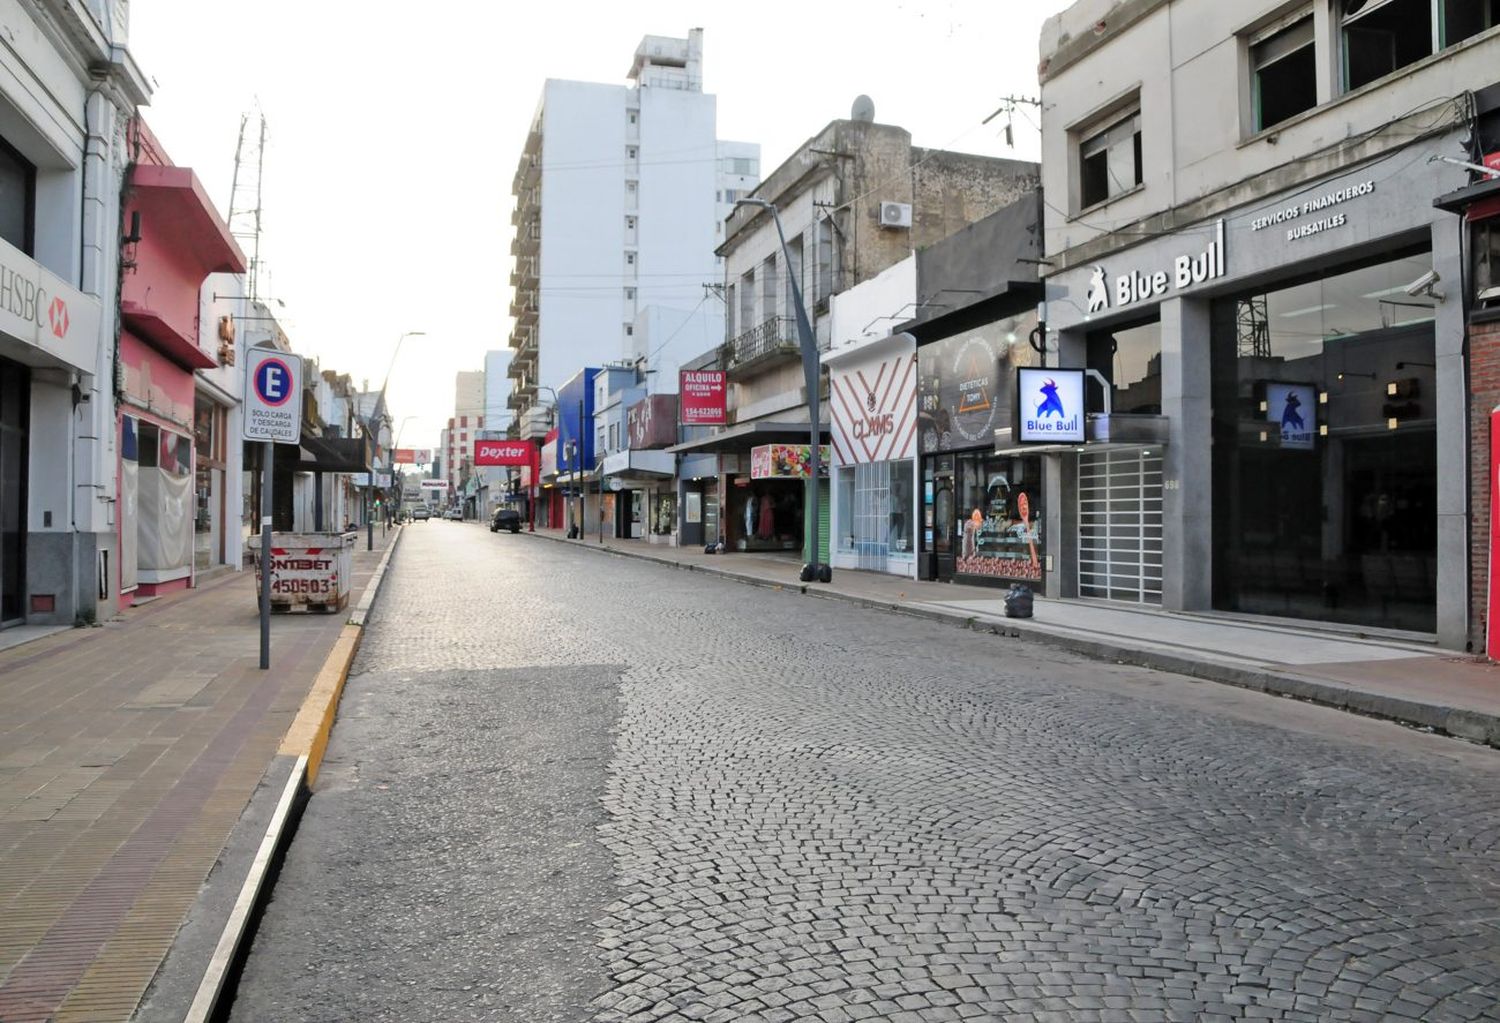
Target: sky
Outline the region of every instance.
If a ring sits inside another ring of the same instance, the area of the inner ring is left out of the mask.
[[[759,143],[766,175],[829,121],[846,116],[859,93],[873,98],[877,121],[906,127],[916,145],[1035,160],[1039,150],[1036,109],[1022,106],[1013,118],[1013,148],[1004,137],[1005,114],[983,124],[1007,95],[1037,97],[1038,36],[1044,18],[1068,6],[1064,0],[971,0],[814,4],[767,0],[754,5],[674,2],[521,4],[494,0],[430,0],[425,5],[376,0],[133,0],[128,45],[155,89],[144,116],[176,164],[191,167],[227,217],[242,117],[264,113],[268,132],[262,177],[261,296],[272,298],[295,350],[377,388],[390,372],[389,400],[403,447],[434,447],[454,404],[454,373],[483,368],[483,352],[507,347],[513,172],[547,77],[622,84],[642,35],[685,37],[690,28],[704,28],[704,88],[716,95],[719,138]]]

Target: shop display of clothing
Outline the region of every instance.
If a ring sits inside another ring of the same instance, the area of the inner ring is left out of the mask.
[[[760,496],[757,526],[754,533],[756,538],[762,540],[770,540],[775,538],[775,522],[774,499],[768,494]]]

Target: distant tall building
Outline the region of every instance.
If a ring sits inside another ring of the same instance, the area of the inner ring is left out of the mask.
[[[485,375],[484,371],[458,371],[455,380],[455,399],[454,416],[481,417],[485,414],[486,400]]]
[[[702,90],[702,31],[694,28],[685,39],[646,35],[635,52],[625,85],[547,80],[513,182],[516,232],[511,251],[515,254],[510,408],[520,414],[581,368],[644,358],[655,390],[676,391],[674,337],[651,334],[651,348],[637,334],[639,323],[653,321],[652,310],[675,313],[674,320],[705,320],[701,329],[683,331],[684,351],[700,351],[699,334],[716,339],[722,334],[722,305],[705,290],[723,277],[714,249],[722,240],[723,219],[739,193],[753,186],[759,175],[759,146],[719,141],[716,136],[716,98]]]
[[[493,425],[502,423],[508,413],[508,400],[511,390],[509,370],[513,354],[510,350],[493,350],[486,352],[484,366],[484,404],[483,413],[487,422]]]

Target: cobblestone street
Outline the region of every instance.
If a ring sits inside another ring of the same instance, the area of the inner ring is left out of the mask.
[[[454,522],[407,528],[350,680],[320,780],[289,854],[242,978],[235,1020],[941,1021],[946,1020],[1467,1020],[1500,1018],[1500,757],[1492,751],[1333,711],[904,617],[714,579]]]

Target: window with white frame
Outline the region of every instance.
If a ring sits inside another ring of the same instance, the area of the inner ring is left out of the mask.
[[[725,329],[724,341],[731,341],[736,335],[735,322],[736,302],[736,284],[728,284],[725,290],[725,315],[724,319]]]
[[[1317,102],[1317,80],[1315,62],[1313,19],[1309,10],[1290,24],[1281,24],[1257,37],[1252,37],[1249,50],[1251,75],[1252,131],[1264,130],[1315,106]]]
[[[1355,90],[1441,50],[1500,25],[1500,0],[1335,0],[1335,16],[1339,31],[1341,79],[1344,91]]]
[[[1078,148],[1079,171],[1079,208],[1088,208],[1143,184],[1141,124],[1140,108],[1138,102],[1122,112],[1117,112],[1106,119],[1104,126],[1083,134]]]

